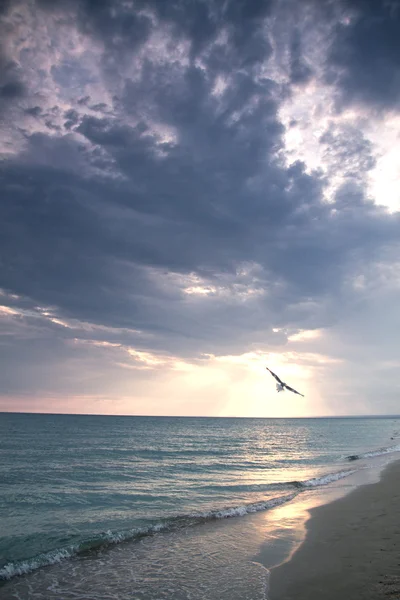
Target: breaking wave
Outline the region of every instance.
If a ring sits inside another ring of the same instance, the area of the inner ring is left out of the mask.
[[[346,457],[347,460],[352,461],[360,460],[360,459],[376,457],[394,452],[400,452],[400,445],[393,446],[382,448],[376,450],[358,454],[350,455]]]
[[[305,481],[295,482],[296,486],[300,488],[309,488],[322,486],[327,485],[334,482],[353,474],[357,470],[344,470],[346,471],[341,471],[334,473],[327,474],[320,477],[313,478]]]
[[[285,495],[270,498],[264,501],[202,512],[196,512],[167,519],[145,527],[138,527],[117,532],[107,531],[81,542],[40,554],[27,560],[10,562],[0,568],[0,581],[9,580],[17,576],[24,575],[43,567],[52,565],[73,557],[90,553],[127,541],[131,541],[162,532],[171,531],[200,524],[214,520],[245,516],[245,515],[267,510],[291,501],[299,494],[302,489],[323,486],[348,476],[355,472],[353,469],[329,474],[303,481],[292,481],[277,485],[288,488],[297,489]]]
[[[294,499],[298,492],[269,499],[265,501],[246,505],[205,512],[199,512],[172,518],[147,527],[140,527],[117,532],[108,531],[76,544],[40,554],[28,560],[11,562],[0,568],[0,581],[9,580],[16,576],[27,574],[40,568],[58,563],[65,559],[98,551],[116,544],[141,538],[165,531],[171,531],[208,522],[213,520],[243,516],[249,514],[270,509]]]

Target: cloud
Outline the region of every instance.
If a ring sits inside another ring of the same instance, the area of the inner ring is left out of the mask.
[[[347,373],[338,349],[352,366],[358,361],[341,324],[355,333],[373,318],[386,326],[378,303],[394,304],[392,278],[385,279],[385,300],[372,283],[393,267],[399,242],[399,214],[394,203],[390,212],[374,191],[383,190],[380,169],[393,147],[395,83],[373,96],[373,80],[357,62],[364,43],[363,36],[375,22],[373,69],[384,55],[394,70],[395,57],[379,38],[396,23],[397,11],[356,3],[202,2],[39,1],[29,3],[22,0],[2,7],[1,101],[7,124],[2,143],[0,245],[2,324],[0,349],[7,372],[1,392],[9,397],[41,392],[50,398],[70,394],[95,399],[109,395],[122,411],[130,390],[143,411],[147,392],[155,412],[166,388],[172,413],[178,409],[173,400],[181,383],[192,395],[203,379],[219,390],[212,394],[218,414],[238,413],[239,395],[228,390],[238,360],[245,381],[261,395],[249,355],[261,362],[272,353],[280,366],[290,370],[290,360],[300,366],[294,375],[307,382],[311,400],[302,409],[330,413],[343,408],[338,385],[324,387],[322,372],[331,383],[333,373]],[[213,410],[211,400],[204,405],[196,392],[198,415]],[[352,319],[361,297],[368,308]],[[394,348],[387,342],[384,360],[389,361]],[[375,115],[378,101],[384,113]],[[393,173],[397,165],[390,154]],[[112,403],[101,408],[112,412]]]
[[[301,37],[298,31],[294,30],[293,36],[290,47],[290,81],[295,84],[300,84],[308,82],[313,74],[310,66],[305,62],[301,52]]]
[[[327,76],[329,82],[333,82],[337,88],[339,101],[344,104],[359,103],[379,109],[395,108],[398,103],[400,91],[400,43],[398,33],[400,22],[400,3],[396,0],[392,2],[379,2],[355,0],[344,1],[345,20],[337,26],[335,37],[329,53]]]

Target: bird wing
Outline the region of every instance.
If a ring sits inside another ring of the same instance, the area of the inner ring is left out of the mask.
[[[287,390],[288,389],[290,391],[294,392],[294,393],[299,395],[303,397],[304,397],[304,395],[300,393],[293,388],[285,384],[284,384]]]
[[[267,367],[266,368],[277,381],[282,385],[284,385],[280,378],[273,372]]]

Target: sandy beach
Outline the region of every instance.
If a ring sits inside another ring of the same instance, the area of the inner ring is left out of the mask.
[[[288,561],[273,569],[270,578],[269,600],[357,600],[400,599],[400,460],[387,466],[378,483],[361,486],[345,497],[328,504],[310,510],[310,518],[306,525],[306,537],[303,543]]]

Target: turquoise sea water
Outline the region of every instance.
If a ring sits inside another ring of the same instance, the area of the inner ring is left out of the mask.
[[[22,579],[29,582],[29,598],[52,598],[49,590],[53,585],[54,597],[60,597],[59,581],[64,580],[63,597],[67,597],[68,580],[75,572],[74,587],[80,580],[86,592],[75,589],[70,598],[100,598],[106,581],[105,557],[112,557],[115,572],[131,552],[141,555],[140,569],[132,575],[134,583],[129,594],[119,588],[120,579],[111,586],[116,598],[166,598],[213,597],[190,593],[178,579],[188,577],[183,567],[173,579],[174,587],[159,590],[160,560],[176,564],[182,543],[191,540],[190,548],[180,560],[183,565],[191,551],[197,556],[206,538],[202,534],[215,538],[223,520],[234,516],[237,523],[246,515],[269,510],[275,506],[291,502],[305,491],[324,487],[347,476],[355,470],[367,467],[370,457],[400,451],[400,418],[258,419],[140,417],[9,414],[1,413],[0,418],[0,578],[0,597],[27,597],[16,591]],[[43,590],[42,573],[51,573],[52,583]],[[96,580],[98,592],[87,590],[88,577]],[[204,567],[204,581],[208,581],[210,571]],[[258,581],[257,574],[252,573],[251,581]],[[104,598],[114,597],[108,591]]]

